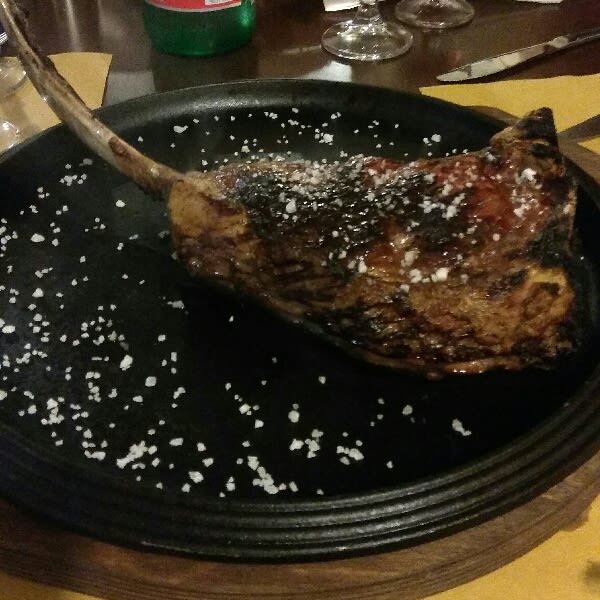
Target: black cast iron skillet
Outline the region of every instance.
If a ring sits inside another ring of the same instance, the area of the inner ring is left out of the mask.
[[[599,449],[597,282],[600,261],[594,235],[600,228],[598,185],[572,165],[580,184],[577,221],[588,336],[583,350],[549,369],[453,378],[435,382],[362,364],[247,302],[190,280],[171,256],[163,204],[149,198],[87,151],[64,127],[58,127],[0,157],[0,398],[0,492],[10,500],[69,528],[120,544],[221,559],[283,561],[334,558],[412,545],[468,527],[513,508],[549,488]],[[210,86],[142,98],[100,111],[101,118],[129,141],[157,159],[186,171],[272,153],[284,157],[333,160],[360,153],[398,158],[441,155],[484,147],[501,123],[454,105],[388,90],[323,81],[276,80]]]

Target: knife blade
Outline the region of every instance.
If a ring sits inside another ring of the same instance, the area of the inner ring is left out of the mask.
[[[559,135],[564,138],[578,142],[583,141],[600,136],[600,114],[591,117],[560,132]]]
[[[565,34],[544,42],[466,64],[436,77],[441,82],[461,82],[484,77],[495,74],[514,67],[525,62],[571,48],[600,39],[600,27],[572,34]]]

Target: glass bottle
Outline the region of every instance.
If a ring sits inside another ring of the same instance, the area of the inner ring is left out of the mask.
[[[255,0],[144,0],[143,9],[144,26],[153,46],[160,51],[165,53],[198,56],[206,56],[224,53],[243,46],[251,39],[255,24]]]

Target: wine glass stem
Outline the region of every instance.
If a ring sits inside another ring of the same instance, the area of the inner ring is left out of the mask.
[[[379,0],[361,0],[355,15],[354,20],[358,22],[371,23],[379,23],[383,21],[377,2]]]

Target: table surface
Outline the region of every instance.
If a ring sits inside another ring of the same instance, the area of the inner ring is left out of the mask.
[[[141,16],[141,0],[21,0],[29,12],[30,24],[40,46],[48,53],[79,51],[105,52],[113,55],[104,104],[111,104],[142,95],[204,84],[243,79],[294,77],[347,81],[416,92],[422,87],[436,84],[435,75],[476,59],[543,41],[558,35],[600,25],[600,6],[597,0],[565,0],[560,4],[538,4],[513,0],[472,0],[477,16],[468,26],[441,32],[415,32],[415,46],[404,57],[377,64],[353,64],[339,61],[321,50],[320,35],[327,27],[352,13],[324,13],[321,0],[257,0],[257,27],[252,42],[236,52],[207,59],[162,55],[151,48],[144,31]],[[116,578],[112,588],[109,574],[128,562],[131,574],[141,577],[145,566],[166,581],[178,579],[193,581],[193,573],[203,576],[217,575],[217,567],[210,566],[203,569],[186,562],[163,564],[160,557],[150,556],[142,557],[70,534],[63,535],[4,503],[0,503],[4,519],[0,523],[0,568],[15,574],[29,576],[32,568],[19,567],[32,558],[40,572],[53,570],[48,562],[55,534],[60,547],[70,548],[71,569],[80,568],[80,573],[67,572],[64,578],[45,580],[71,587],[68,582],[86,582],[88,591],[114,598],[134,598],[135,594],[126,588],[120,597]],[[597,492],[589,483],[600,479],[600,458],[596,457],[565,486],[532,503],[518,522],[503,521],[505,529],[517,526],[528,531],[530,548],[541,540],[534,515],[545,514],[560,528],[561,520],[554,514],[567,497],[571,517],[583,508]],[[600,72],[600,48],[596,45],[577,48],[519,67],[498,77],[494,80],[592,74]],[[365,572],[392,566],[385,558],[368,559],[360,566]],[[442,551],[464,552],[466,541],[457,538]],[[27,598],[47,598],[47,589],[29,590]],[[255,567],[245,574],[236,573],[234,577],[269,576]],[[391,18],[394,2],[384,2],[381,7],[385,15]],[[494,539],[491,529],[486,542],[480,541],[480,548],[489,550]],[[94,586],[94,579],[101,575],[107,579],[108,588]],[[146,589],[147,598],[161,597],[165,590]],[[465,580],[465,575],[454,571],[454,580],[448,579],[448,585]],[[209,597],[228,597],[224,583],[223,596],[215,593]],[[351,578],[353,568],[346,566],[345,575]],[[469,552],[470,560],[477,563],[476,553]],[[153,576],[143,573],[150,583]],[[7,539],[19,542],[5,545]],[[533,526],[524,527],[528,518]]]
[[[40,45],[49,53],[72,51],[101,51],[114,55],[105,96],[107,104],[153,92],[241,79],[296,77],[347,81],[416,92],[420,87],[437,83],[435,76],[466,62],[547,40],[566,32],[574,32],[600,25],[600,7],[597,0],[565,0],[559,4],[539,4],[514,0],[472,0],[476,10],[476,18],[467,26],[440,32],[415,32],[415,44],[407,55],[375,65],[343,63],[320,49],[320,36],[328,26],[348,17],[352,12],[324,13],[322,0],[257,0],[257,27],[252,42],[244,48],[226,55],[205,59],[163,55],[151,49],[143,28],[140,0],[23,0],[23,5],[29,9],[29,18]],[[546,59],[524,65],[496,78],[534,78],[566,74],[579,75],[600,72],[600,52],[596,45],[571,49]],[[391,19],[395,2],[387,1],[381,4],[383,13]]]

